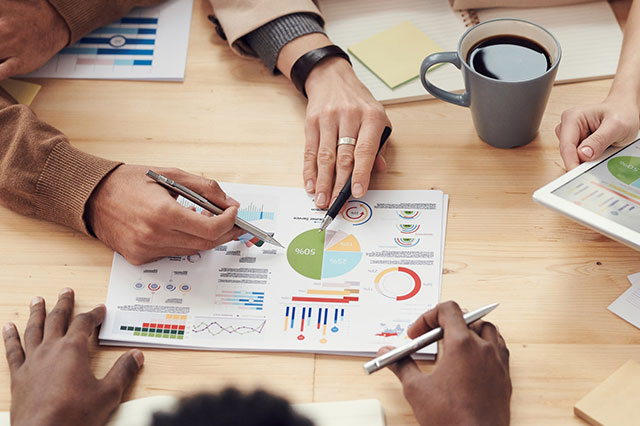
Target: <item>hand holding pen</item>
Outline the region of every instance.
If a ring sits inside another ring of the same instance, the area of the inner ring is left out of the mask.
[[[238,203],[223,192],[216,182],[178,169],[154,168],[155,170],[192,188],[224,208],[224,214],[212,217],[197,213],[178,204],[172,194],[144,175],[150,167],[124,164],[118,167],[105,177],[88,200],[85,212],[85,220],[89,229],[103,242],[109,247],[122,255],[132,264],[141,264],[167,256],[183,256],[207,250],[235,239],[247,232],[234,226],[238,207]]]
[[[497,426],[509,425],[510,415],[511,381],[509,371],[509,353],[504,340],[493,324],[480,320],[468,326],[458,305],[454,302],[445,302],[420,317],[408,329],[408,336],[415,339],[441,326],[444,332],[438,363],[432,373],[424,373],[410,356],[388,366],[402,383],[404,394],[411,406],[420,425],[466,425],[477,424]],[[379,355],[389,352],[389,348],[384,348],[379,351]]]

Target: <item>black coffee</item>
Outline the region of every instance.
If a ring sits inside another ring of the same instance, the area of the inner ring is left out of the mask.
[[[513,35],[499,35],[482,40],[470,49],[467,58],[467,62],[473,70],[487,77],[504,81],[520,81],[532,79],[545,73],[551,66],[551,58],[544,48],[534,41],[526,38]]]

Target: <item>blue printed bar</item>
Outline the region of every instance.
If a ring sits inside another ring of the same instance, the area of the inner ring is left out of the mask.
[[[131,28],[109,27],[103,27],[93,31],[92,34],[113,34],[117,35],[118,34],[151,35],[155,35],[157,32],[157,30],[153,28]]]
[[[115,59],[114,61],[114,65],[121,66],[151,66],[152,64],[152,60],[143,60],[123,59]]]
[[[85,37],[81,39],[80,38],[79,43],[86,44],[110,44],[111,38],[103,37]],[[126,44],[139,45],[155,45],[155,39],[130,39],[126,38]]]
[[[114,49],[92,48],[72,47],[64,49],[59,53],[64,54],[71,54],[112,55],[137,55],[152,56],[154,51],[145,49]]]
[[[155,18],[142,18],[125,17],[121,18],[120,23],[125,24],[157,24],[159,19]]]

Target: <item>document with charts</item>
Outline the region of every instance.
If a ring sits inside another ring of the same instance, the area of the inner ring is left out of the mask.
[[[326,212],[315,207],[312,199],[303,189],[239,184],[221,184],[224,190],[240,202],[239,216],[270,232],[287,248],[283,249],[248,238],[244,238],[192,256],[166,258],[140,266],[133,266],[116,253],[114,257],[107,300],[107,316],[100,332],[101,344],[224,350],[323,352],[371,356],[383,345],[398,345],[406,340],[406,327],[419,316],[439,302],[442,271],[442,259],[448,197],[438,190],[372,190],[361,200],[350,200],[326,232],[319,232],[318,226]],[[437,348],[435,344],[421,351],[422,357],[434,357]]]
[[[193,0],[169,0],[154,7],[133,9],[126,16],[83,37],[73,45],[64,49],[39,69],[27,75],[29,77],[52,78],[99,79],[149,80],[183,81],[184,77],[193,5]]]

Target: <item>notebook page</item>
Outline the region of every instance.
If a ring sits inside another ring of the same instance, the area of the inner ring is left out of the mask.
[[[477,14],[481,22],[492,19],[510,17],[528,20],[547,28],[558,40],[562,49],[562,57],[556,78],[557,82],[570,82],[610,77],[615,75],[622,42],[622,33],[610,5],[605,1],[560,7],[520,9],[514,8],[498,8],[478,10]]]
[[[435,41],[445,51],[455,51],[459,40],[466,29],[458,14],[452,10],[446,0],[398,0],[394,1],[376,0],[320,0],[320,7],[326,22],[326,31],[333,42],[345,50],[350,46],[405,21],[409,21]],[[432,98],[426,91],[418,78],[391,90],[377,77],[355,58],[351,55],[354,71],[358,77],[379,101],[386,104],[406,101]],[[446,90],[461,91],[464,87],[461,73],[454,65],[446,64],[429,72],[429,78],[433,83]]]

